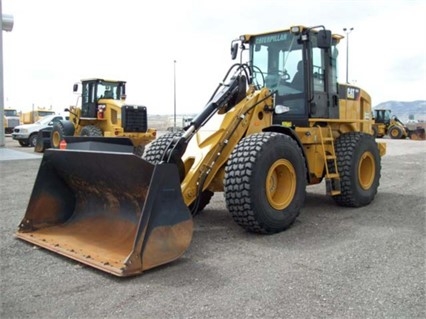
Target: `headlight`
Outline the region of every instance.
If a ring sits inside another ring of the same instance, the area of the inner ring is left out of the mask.
[[[20,128],[20,133],[28,133],[28,129],[22,128],[21,130]]]
[[[292,34],[299,35],[301,31],[301,27],[299,26],[292,26],[290,29],[290,31]]]

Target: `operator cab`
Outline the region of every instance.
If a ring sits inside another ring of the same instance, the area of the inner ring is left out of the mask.
[[[81,106],[82,118],[91,118],[96,119],[100,104],[101,105],[105,105],[105,102],[101,103],[98,102],[102,99],[117,100],[117,101],[125,99],[125,81],[115,81],[99,79],[89,79],[80,81],[82,85],[81,92],[81,98],[82,96]],[[79,88],[79,84],[74,84],[73,91],[77,92]]]
[[[374,112],[374,115],[375,123],[378,123],[389,124],[391,119],[391,110],[385,109],[376,109],[372,112]]]
[[[309,126],[308,118],[338,118],[339,114],[338,99],[337,68],[337,58],[338,52],[336,46],[340,39],[338,36],[332,36],[330,31],[321,26],[310,28],[298,26],[283,31],[253,35],[245,35],[240,37],[243,49],[245,42],[249,44],[250,65],[253,71],[253,83],[261,87],[265,86],[275,92],[275,104],[288,107],[288,112],[274,115],[274,124],[290,126]]]

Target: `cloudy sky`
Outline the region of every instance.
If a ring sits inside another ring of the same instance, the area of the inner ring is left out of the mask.
[[[232,63],[230,56],[230,42],[241,34],[256,33],[288,28],[292,25],[323,25],[335,33],[345,34],[342,28],[354,28],[349,37],[349,81],[363,88],[371,95],[374,105],[390,100],[409,101],[426,100],[426,0],[299,0],[295,1],[273,0],[176,0],[153,1],[111,0],[2,0],[2,12],[14,16],[13,32],[3,32],[4,89],[5,107],[15,107],[22,110],[30,110],[33,105],[51,107],[58,111],[75,103],[76,97],[72,92],[72,85],[81,79],[96,77],[127,81],[128,102],[147,106],[149,114],[172,114],[174,109],[174,78],[176,78],[176,107],[178,113],[195,113],[204,106]],[[340,44],[340,81],[344,83],[346,76],[346,38]]]

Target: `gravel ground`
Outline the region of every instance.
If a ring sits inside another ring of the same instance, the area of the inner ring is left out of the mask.
[[[306,203],[293,227],[286,231],[275,235],[265,236],[247,233],[234,223],[226,210],[222,193],[215,194],[210,205],[195,220],[195,231],[191,245],[183,257],[174,262],[132,278],[117,278],[14,238],[14,233],[25,212],[40,162],[40,158],[20,160],[0,161],[1,293],[1,318],[426,318],[425,297],[426,276],[425,267],[425,180],[426,141],[387,140],[388,153],[382,160],[382,177],[376,200],[367,207],[355,209],[339,207],[326,195],[324,184],[309,187]],[[32,152],[32,148],[22,148],[6,136],[6,147],[17,151]]]

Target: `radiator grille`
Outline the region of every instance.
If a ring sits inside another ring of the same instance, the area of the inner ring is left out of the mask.
[[[146,132],[148,127],[147,118],[147,110],[145,106],[124,105],[122,108],[122,126],[125,132]]]

